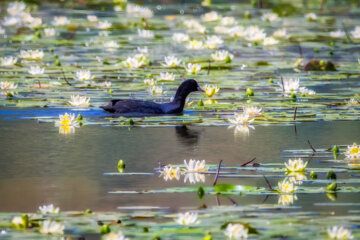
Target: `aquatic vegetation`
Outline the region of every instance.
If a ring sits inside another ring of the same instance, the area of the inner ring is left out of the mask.
[[[164,63],[162,65],[166,67],[173,67],[180,66],[181,62],[182,61],[174,56],[165,56],[164,59]]]
[[[1,66],[12,66],[16,64],[17,62],[17,58],[10,56],[8,57],[4,57],[0,58],[1,64]]]
[[[44,52],[42,50],[38,50],[38,49],[36,50],[21,50],[19,56],[20,58],[30,60],[39,60],[43,58],[44,56]]]
[[[152,87],[148,88],[148,92],[152,95],[160,95],[164,93],[164,91],[162,87],[158,86],[150,86]]]
[[[357,145],[355,142],[353,145],[347,146],[347,149],[345,153],[344,153],[347,159],[350,160],[360,160],[360,145]]]
[[[67,17],[63,16],[55,16],[53,22],[52,20],[52,25],[55,26],[62,26],[70,24],[70,20]]]
[[[198,213],[196,212],[187,212],[183,213],[179,213],[178,215],[178,217],[175,221],[179,224],[188,226],[198,224],[201,222],[198,219]]]
[[[180,178],[181,171],[179,167],[174,168],[170,166],[164,166],[160,171],[160,177],[164,177],[162,178],[166,181],[174,179],[179,180]]]
[[[197,64],[189,63],[186,65],[185,64],[185,69],[187,73],[195,75],[201,71],[201,65]]]
[[[222,61],[231,62],[234,57],[233,54],[232,54],[225,50],[219,50],[212,54],[211,55],[212,60],[217,61]]]
[[[167,72],[163,73],[164,72],[160,73],[159,79],[157,80],[162,81],[174,81],[175,79],[175,75],[176,74]]]
[[[243,112],[245,115],[249,115],[249,117],[255,117],[262,114],[262,109],[254,106],[244,106],[243,108]]]
[[[30,66],[30,70],[28,72],[32,75],[43,75],[45,70],[45,68],[41,68],[41,67],[37,65],[35,66]]]
[[[184,160],[185,167],[185,171],[189,173],[206,172],[208,168],[206,168],[206,165],[205,160],[199,161],[201,160],[195,160],[191,159],[187,162],[188,161]]]
[[[351,231],[347,229],[342,226],[334,226],[332,227],[327,229],[327,232],[330,239],[336,239],[338,240],[343,239],[341,240],[349,239],[353,239],[353,237]]]
[[[215,85],[210,85],[208,84],[204,86],[205,92],[205,93],[208,97],[212,97],[214,95],[219,92],[220,88]]]
[[[282,180],[284,181],[278,182],[278,191],[281,193],[289,194],[290,193],[294,193],[296,191],[297,187],[286,178],[286,179]]]
[[[57,221],[48,220],[46,220],[41,223],[40,222],[40,227],[39,232],[43,234],[63,234],[64,232],[65,227],[64,224],[56,222]]]
[[[39,206],[39,212],[45,215],[48,214],[59,214],[60,212],[60,208],[58,207],[54,207],[54,205],[52,204],[48,205]]]
[[[316,21],[317,19],[317,15],[314,13],[307,13],[306,15],[305,13],[305,18],[309,21]]]
[[[300,80],[295,78],[288,78],[284,79],[281,79],[281,83],[280,81],[278,84],[281,88],[285,95],[289,95],[293,93],[297,93],[299,91],[300,85]]]
[[[303,172],[305,169],[308,163],[308,162],[303,163],[305,162],[301,158],[297,159],[293,159],[295,160],[289,159],[287,163],[285,162],[286,171],[291,172]]]
[[[89,81],[93,79],[95,78],[93,77],[96,77],[91,75],[91,71],[89,70],[79,70],[75,72],[75,79],[79,81]]]
[[[189,39],[189,35],[182,33],[174,33],[172,36],[172,40],[178,43],[189,41],[190,37]]]
[[[106,240],[129,240],[129,238],[126,238],[124,234],[120,231],[116,232],[118,233],[111,232],[103,236],[103,239]]]
[[[73,95],[72,94],[71,99],[69,102],[70,105],[77,107],[87,107],[91,104],[89,102],[90,100],[91,99],[84,96],[77,95]]]
[[[248,237],[248,229],[243,226],[245,225],[236,223],[236,224],[229,223],[226,228],[224,233],[227,238],[232,239],[247,239]]]
[[[226,119],[230,122],[229,123],[236,125],[247,125],[253,122],[255,119],[251,117],[248,113],[234,113],[234,118],[232,118]]]

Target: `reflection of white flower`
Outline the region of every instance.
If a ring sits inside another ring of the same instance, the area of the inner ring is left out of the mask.
[[[203,43],[202,41],[194,40],[191,41],[190,40],[186,46],[188,49],[192,49],[197,50],[202,49],[204,48]]]
[[[205,162],[205,160],[199,161],[201,160],[194,160],[190,159],[188,163],[187,162],[185,159],[184,162],[186,170],[184,171],[189,172],[206,172],[207,170]]]
[[[307,95],[315,95],[316,93],[316,92],[310,89],[303,87],[302,88],[301,86],[300,91],[301,94],[306,96]]]
[[[227,238],[232,239],[247,239],[248,237],[248,228],[245,228],[244,225],[240,224],[230,224],[232,223],[228,224],[224,233]]]
[[[295,192],[295,191],[297,188],[296,186],[287,179],[282,180],[284,181],[278,182],[278,191],[281,193],[287,193],[287,194]]]
[[[330,239],[344,240],[347,239],[353,239],[353,236],[350,230],[347,229],[342,226],[334,226],[330,228],[327,228],[327,232]]]
[[[273,37],[278,38],[282,38],[286,39],[290,37],[288,35],[286,29],[280,29],[278,30],[273,33]]]
[[[191,173],[186,173],[184,177],[184,182],[185,184],[188,180],[190,184],[193,184],[201,182],[201,183],[205,183],[205,174],[197,173],[193,173],[189,172]]]
[[[279,41],[272,37],[267,37],[263,39],[263,44],[264,46],[275,45],[279,43]]]
[[[45,234],[63,234],[64,232],[65,225],[52,220],[44,220],[40,225],[40,230],[39,228],[40,233]]]
[[[345,32],[340,30],[336,30],[338,31],[333,31],[329,33],[330,37],[335,38],[341,38],[345,36]]]
[[[264,13],[261,18],[264,21],[271,22],[278,21],[279,19],[278,15],[275,13],[267,12],[269,13]]]
[[[149,30],[145,30],[139,29],[137,30],[139,37],[144,38],[154,38],[154,32]]]
[[[18,59],[11,56],[8,57],[4,57],[0,58],[1,64],[1,66],[12,66],[16,64],[17,60]]]
[[[46,215],[47,214],[58,214],[60,212],[60,208],[58,207],[54,207],[54,205],[52,204],[48,205],[39,206],[39,210],[42,214]]]
[[[297,93],[299,89],[300,85],[300,80],[297,78],[285,78],[287,79],[283,79],[281,83],[280,81],[278,84],[281,88],[281,89],[285,94],[289,94],[289,95],[293,93]]]
[[[162,81],[174,81],[175,79],[175,74],[173,73],[166,72],[164,73],[160,73],[159,80]]]
[[[54,17],[54,19],[52,23],[55,26],[62,26],[70,24],[70,20],[67,17],[63,16],[56,16],[58,17]]]
[[[207,38],[205,42],[205,47],[209,49],[215,49],[224,42],[223,41],[221,38],[221,37],[214,35],[211,36],[207,36]]]
[[[182,33],[174,33],[172,36],[172,40],[178,43],[183,42],[185,42],[189,40],[189,35]]]
[[[165,56],[164,59],[164,63],[162,65],[166,67],[175,67],[180,65],[181,64],[181,60],[176,58],[175,56]]]
[[[360,145],[357,145],[355,142],[353,145],[347,146],[347,149],[345,153],[344,153],[347,159],[350,160],[360,160]]]
[[[307,180],[307,177],[305,173],[303,172],[287,172],[286,175],[291,183],[298,185],[300,185],[304,182],[303,181]]]
[[[229,62],[233,59],[234,55],[225,50],[218,50],[220,51],[216,51],[213,55],[212,53],[211,56],[212,60],[217,61],[225,61]]]
[[[44,52],[41,50],[21,50],[19,56],[20,58],[32,60],[39,60],[43,58],[44,56]]]
[[[153,86],[149,88],[148,91],[151,95],[160,95],[164,93],[162,92],[164,92],[162,87],[158,86]]]
[[[356,39],[360,39],[360,26],[356,26],[354,30],[352,31],[351,32],[352,37]]]
[[[183,225],[192,225],[197,224],[199,223],[198,218],[198,214],[195,212],[187,212],[185,213],[180,213],[178,214],[178,218],[175,220],[178,224]]]
[[[314,13],[307,13],[309,14],[305,14],[305,18],[309,21],[316,21],[317,19],[317,15]]]
[[[188,63],[185,67],[185,71],[190,74],[196,74],[201,71],[201,65],[197,64]]]
[[[234,118],[231,118],[227,120],[232,124],[237,125],[246,125],[254,121],[254,117],[253,119],[249,114],[245,113],[234,113]]]
[[[73,95],[72,94],[71,99],[69,102],[70,105],[77,107],[88,107],[89,105],[90,98],[88,98],[84,96],[77,95]]]
[[[254,126],[250,125],[232,125],[228,127],[230,128],[234,128],[234,135],[242,135],[249,136],[250,132],[250,128],[254,130],[255,128]]]
[[[290,159],[289,158],[288,163],[285,162],[286,171],[291,172],[303,172],[305,169],[308,163],[309,162],[305,162],[305,164],[301,158],[298,159],[294,159],[294,160]]]
[[[77,80],[82,81],[89,81],[93,79],[95,77],[91,75],[91,71],[89,70],[79,70],[75,72],[75,76]]]
[[[213,11],[209,12],[203,15],[202,18],[203,21],[208,22],[215,21],[219,20],[221,16],[219,16],[217,12]]]
[[[35,66],[30,66],[30,70],[28,72],[32,75],[43,75],[45,70],[45,68],[41,68],[41,67],[37,65]]]
[[[297,200],[297,196],[293,194],[281,194],[280,196],[279,194],[278,204],[281,205],[285,206],[292,205],[295,200]]]
[[[161,169],[163,170],[160,170],[160,177],[163,177],[165,181],[174,179],[179,180],[180,178],[181,171],[179,167],[175,168],[174,168],[170,166],[166,166]]]

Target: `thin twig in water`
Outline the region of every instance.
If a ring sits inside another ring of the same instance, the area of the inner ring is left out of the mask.
[[[263,176],[268,186],[269,190],[273,190],[273,189],[270,183],[264,174]]]
[[[283,93],[285,92],[284,85],[283,77],[281,75],[280,79],[281,78],[282,89]]]
[[[271,195],[266,195],[266,196],[262,203],[265,203],[270,196]]]
[[[297,135],[297,128],[295,123],[294,127],[295,135]]]
[[[238,206],[237,202],[230,197],[227,198],[232,202],[232,203],[234,206]]]
[[[241,165],[240,167],[244,167],[255,160],[256,158],[255,156],[254,158],[247,162]]]
[[[348,41],[351,42],[352,42],[352,41],[346,27],[345,26],[344,22],[342,20],[341,23],[343,28]]]
[[[308,139],[308,143],[311,148],[313,151],[314,152],[316,152],[316,150],[310,142]]]
[[[207,75],[211,74],[210,73],[210,63],[211,63],[209,59],[208,61],[208,68]]]
[[[304,57],[303,56],[301,44],[302,43],[298,42],[298,45],[300,58]]]
[[[215,179],[213,185],[214,187],[216,185],[220,170],[221,166],[222,160],[220,160],[216,174]]]
[[[41,84],[39,78],[38,81],[39,88],[41,88]]]
[[[293,117],[294,121],[296,120],[297,108],[298,107],[295,107],[294,114],[294,119]]]
[[[67,79],[63,70],[62,69],[62,73],[65,81],[70,87],[71,85],[71,84]]]
[[[220,206],[221,205],[220,202],[218,195],[216,195],[216,202],[217,206]]]
[[[326,0],[322,0],[320,8],[320,11],[323,11],[324,9],[325,4],[326,6]]]

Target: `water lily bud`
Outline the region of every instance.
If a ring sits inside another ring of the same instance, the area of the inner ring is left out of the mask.
[[[321,66],[325,66],[326,64],[327,63],[323,60],[320,60],[319,63]]]
[[[154,76],[150,73],[145,76],[148,78],[150,78]]]
[[[48,50],[50,53],[54,52],[54,49],[53,48],[49,48]]]
[[[251,17],[252,17],[250,12],[249,11],[245,11],[244,16],[245,19],[251,19]]]
[[[160,236],[158,235],[154,235],[152,238],[152,240],[161,240]]]
[[[290,97],[292,99],[296,99],[297,98],[295,93],[292,93]]]
[[[219,119],[222,117],[220,115],[216,115],[216,118]]]
[[[335,42],[332,41],[328,44],[332,47],[336,46],[335,45]]]
[[[327,179],[329,179],[336,180],[337,176],[336,178],[336,174],[333,170],[329,170],[331,171],[328,171],[327,175]]]
[[[86,209],[84,212],[84,214],[89,214],[93,213],[91,209]]]
[[[58,55],[56,54],[52,57],[54,57],[54,59],[58,59]]]
[[[331,49],[329,52],[329,55],[334,55],[334,53]]]
[[[59,59],[56,59],[55,63],[53,64],[56,66],[61,66],[61,63]]]
[[[337,197],[337,196],[336,192],[327,192],[326,194],[328,198],[332,201],[336,201]]]
[[[199,186],[197,192],[197,194],[199,199],[202,199],[205,193],[203,187]]]
[[[250,103],[254,102],[250,99],[249,99],[245,102]]]
[[[80,114],[78,114],[76,118],[76,121],[82,121],[83,120],[83,116]]]
[[[213,240],[212,236],[209,234],[208,234],[204,236],[203,240]]]
[[[246,91],[246,95],[249,96],[254,96],[254,93],[252,89],[251,88],[247,88]]]
[[[204,106],[204,104],[201,98],[198,102],[198,106]]]
[[[228,54],[225,59],[226,64],[227,63],[230,63],[232,60],[230,56]]]
[[[24,215],[20,217],[21,216],[17,216],[13,218],[12,217],[11,224],[12,222],[12,227],[16,229],[26,229],[29,225],[29,218],[27,214]]]
[[[330,184],[329,184],[326,189],[328,192],[335,192],[337,189],[337,183],[335,182]]]
[[[315,180],[313,179],[317,179],[317,173],[313,171],[310,173],[310,179]]]
[[[336,154],[339,153],[339,147],[336,145],[334,145],[331,150],[332,150],[332,152]]]
[[[118,169],[124,169],[126,165],[124,161],[121,159],[118,161]]]
[[[106,234],[111,232],[111,228],[109,227],[110,226],[105,224],[101,226],[100,233],[102,234]]]
[[[12,98],[13,96],[14,95],[10,92],[7,92],[6,95],[8,98]]]
[[[312,50],[316,53],[319,53],[319,49],[315,48]]]
[[[135,124],[134,120],[130,118],[128,121],[129,126],[130,125],[134,125]]]
[[[274,82],[271,78],[270,80],[269,78],[268,83],[274,83]]]
[[[109,89],[108,93],[111,94],[113,94],[113,90],[111,89]]]
[[[143,227],[143,231],[144,233],[148,233],[149,232],[149,228],[147,227]]]

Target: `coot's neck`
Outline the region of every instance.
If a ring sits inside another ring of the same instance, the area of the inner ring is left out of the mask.
[[[180,85],[176,92],[176,93],[172,102],[172,103],[177,104],[179,104],[182,109],[184,107],[186,98],[190,93],[184,86]]]

